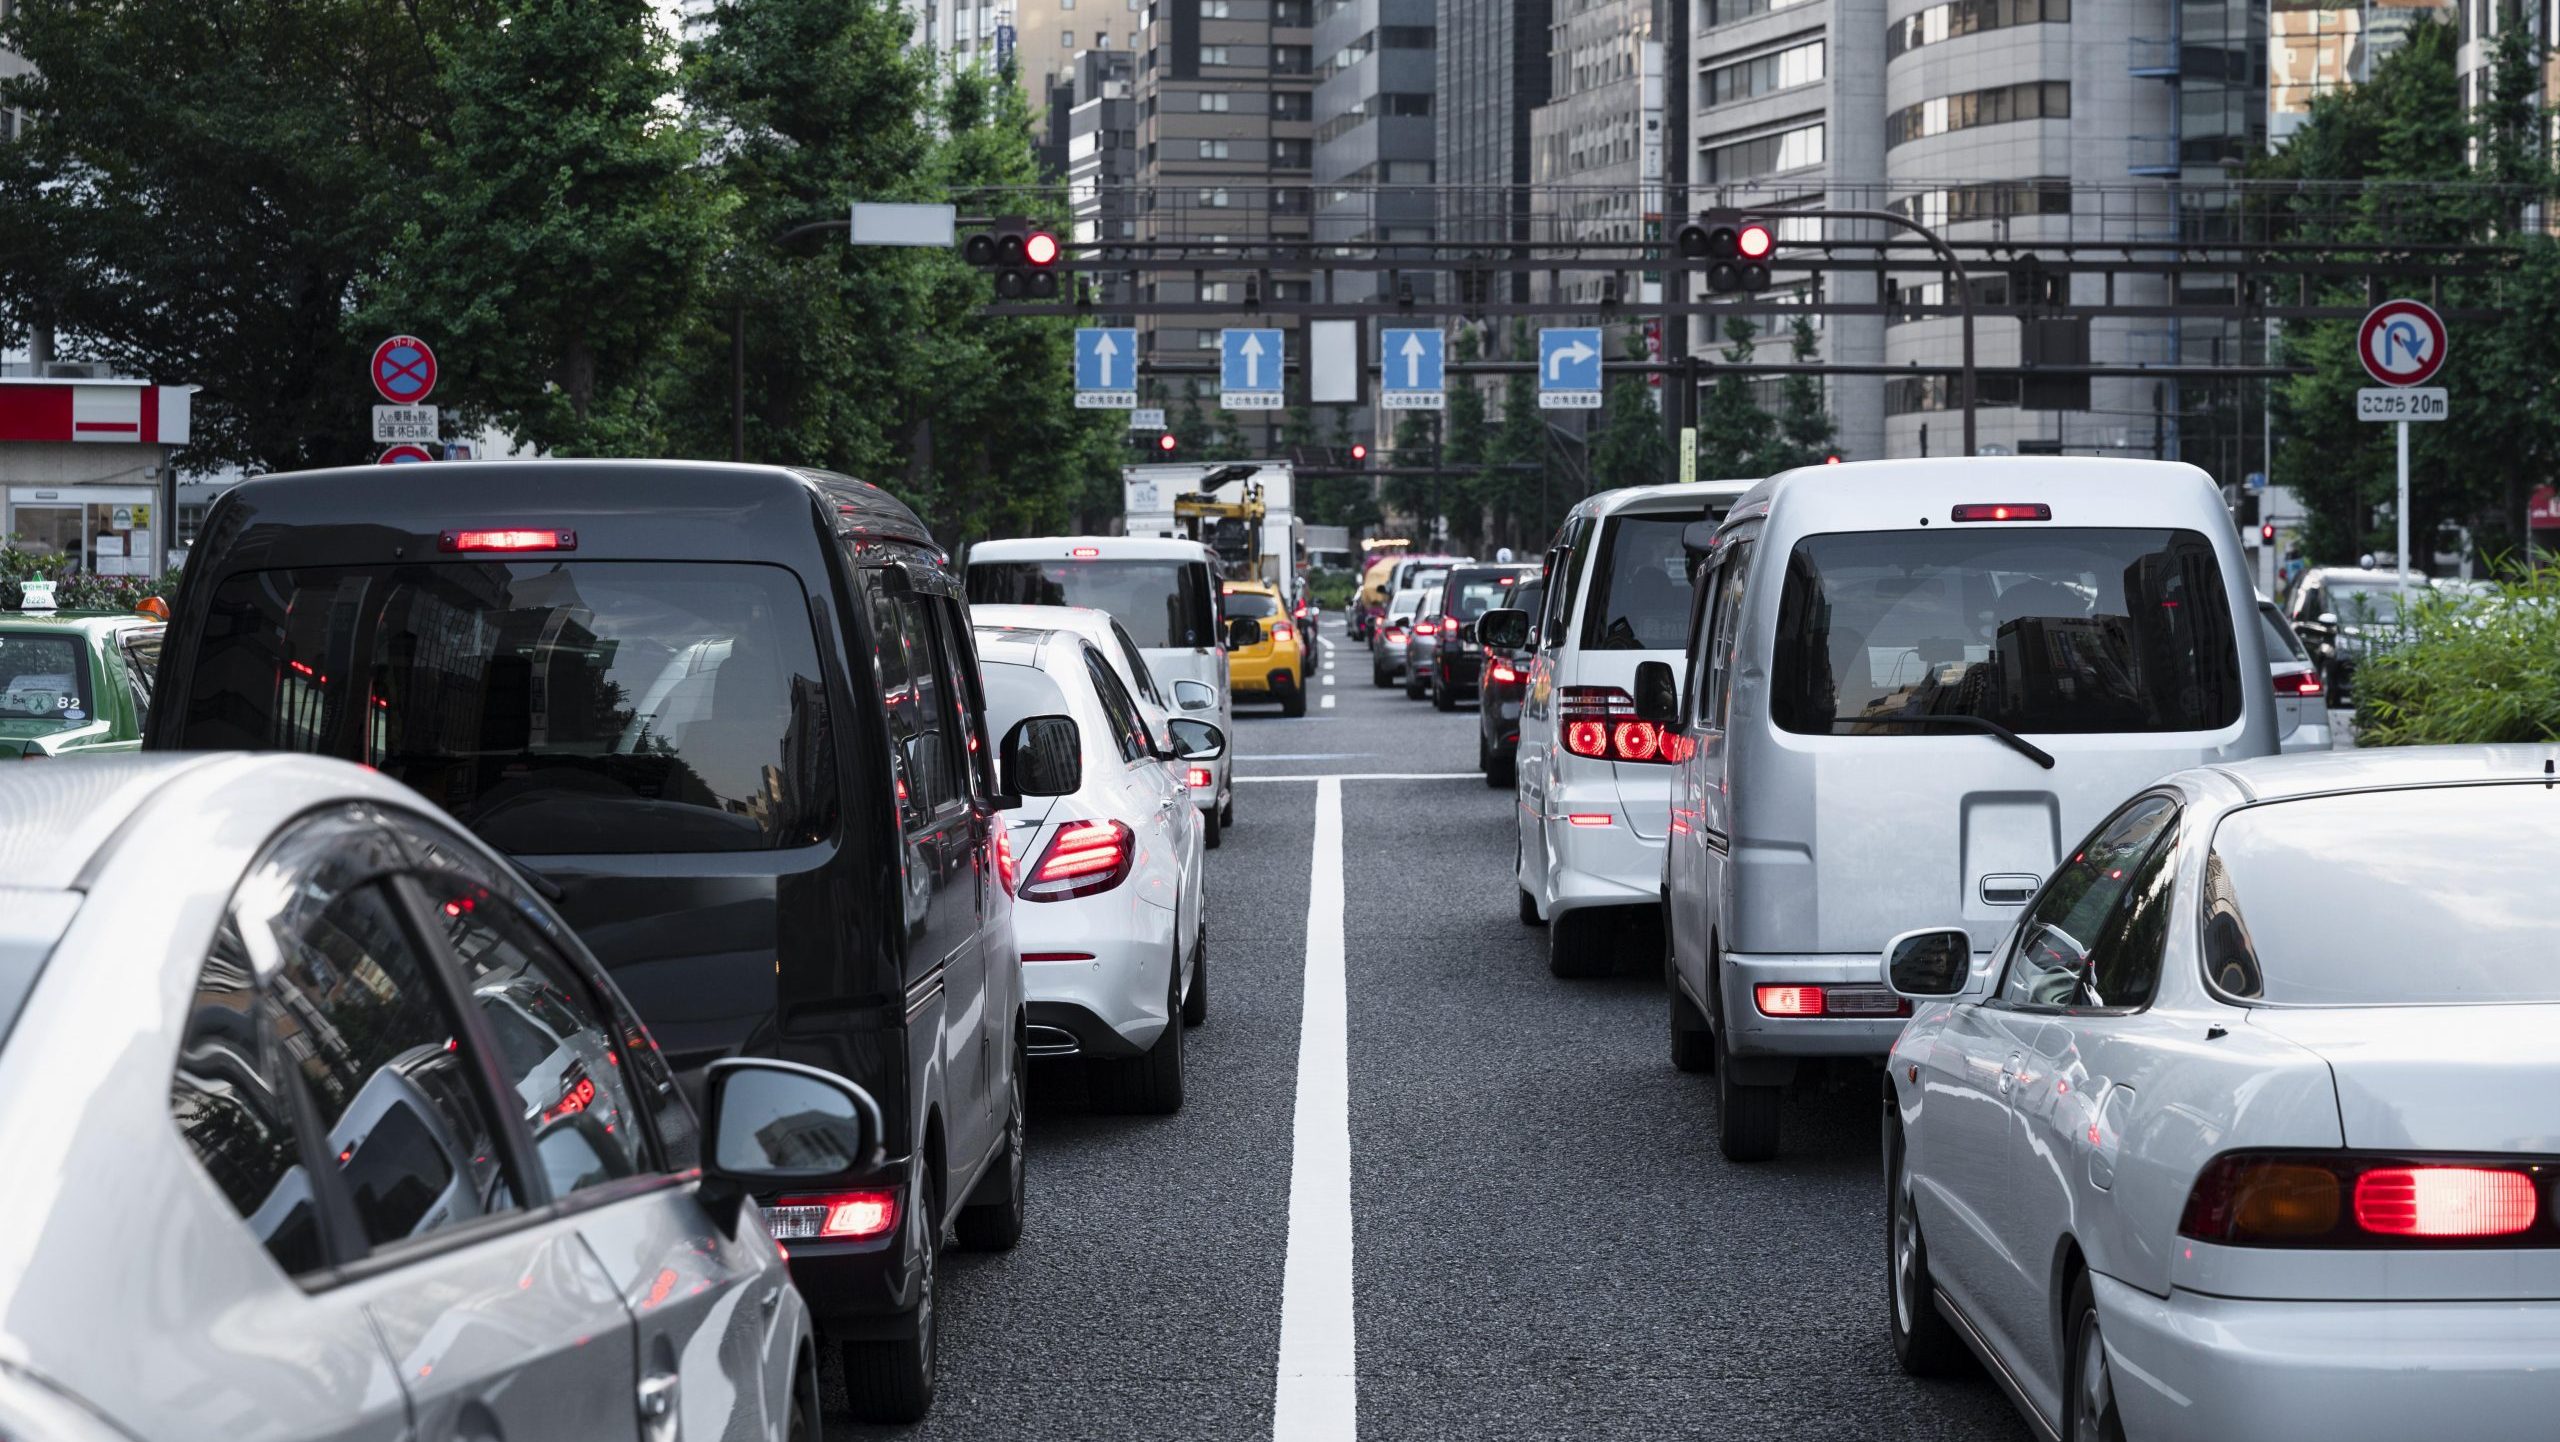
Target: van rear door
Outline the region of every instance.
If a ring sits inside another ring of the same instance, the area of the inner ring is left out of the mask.
[[[1636,670],[1644,661],[1665,661],[1677,669],[1682,665],[1693,596],[1688,561],[1680,539],[1685,527],[1714,513],[1694,506],[1677,510],[1627,510],[1602,518],[1589,566],[1592,577],[1578,615],[1570,622],[1576,641],[1562,686],[1616,690],[1631,713]],[[1620,806],[1629,826],[1640,836],[1655,841],[1668,835],[1673,768],[1663,761],[1613,761]]]

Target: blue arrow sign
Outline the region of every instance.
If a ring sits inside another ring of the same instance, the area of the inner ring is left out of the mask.
[[[1134,328],[1086,328],[1075,331],[1075,383],[1077,408],[1130,408],[1136,405],[1135,381],[1138,359]]]
[[[1598,327],[1545,328],[1539,332],[1538,387],[1541,408],[1589,409],[1601,407],[1603,335]]]
[[[1230,409],[1280,409],[1282,402],[1284,363],[1284,333],[1278,328],[1231,328],[1221,331],[1221,406]]]
[[[1439,409],[1445,402],[1445,336],[1437,329],[1388,329],[1381,332],[1381,406],[1386,409]]]

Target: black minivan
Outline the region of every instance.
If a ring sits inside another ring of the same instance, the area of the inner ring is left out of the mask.
[[[826,1068],[870,1089],[884,1111],[886,1164],[861,1187],[760,1198],[821,1330],[841,1342],[856,1410],[878,1420],[913,1420],[929,1406],[935,1377],[937,1243],[1009,1248],[1022,1228],[1024,1018],[1003,827],[1007,780],[1042,790],[1041,749],[1019,732],[992,748],[960,579],[912,511],[876,487],[829,473],[680,462],[543,461],[354,468],[263,477],[232,488],[211,507],[184,578],[145,745],[154,750],[291,750],[353,759],[406,783],[520,863],[613,974],[681,1075],[728,1056],[773,1056]]]

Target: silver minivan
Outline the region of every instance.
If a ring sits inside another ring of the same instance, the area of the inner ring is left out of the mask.
[[[1717,1074],[1721,1149],[1735,1161],[1767,1159],[1778,1147],[1780,1091],[1810,1065],[1871,1065],[1886,1054],[1909,1007],[1879,982],[1875,957],[1890,936],[1933,919],[1957,919],[1987,947],[2002,937],[2072,842],[2137,790],[2173,770],[2276,752],[2275,706],[2251,582],[2229,514],[2205,473],[2183,464],[2095,459],[1886,461],[1793,470],[1754,487],[1719,525],[1695,527],[1686,539],[1697,577],[1684,664],[1646,664],[1634,679],[1636,716],[1665,727],[1677,756],[1663,883],[1674,1065]]]

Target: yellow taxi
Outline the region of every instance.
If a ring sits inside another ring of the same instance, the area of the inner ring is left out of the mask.
[[[1304,645],[1276,587],[1261,581],[1226,581],[1221,586],[1221,615],[1228,632],[1230,689],[1235,698],[1276,700],[1287,717],[1305,715],[1307,682]]]

